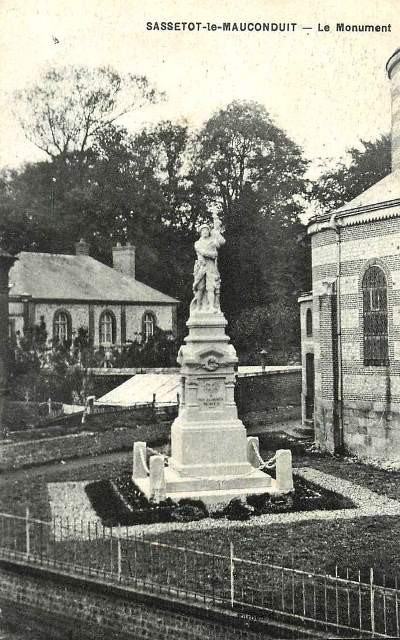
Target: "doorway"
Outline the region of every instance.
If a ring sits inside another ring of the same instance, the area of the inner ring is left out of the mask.
[[[306,420],[313,420],[314,410],[314,394],[315,396],[314,387],[314,353],[307,353],[306,356]]]

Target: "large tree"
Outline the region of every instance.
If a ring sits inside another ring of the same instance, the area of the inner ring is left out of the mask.
[[[69,66],[71,67],[54,68],[43,73],[39,81],[32,86],[15,94],[15,108],[18,119],[28,139],[51,158],[61,157],[65,158],[70,152],[78,152],[80,158],[84,157],[85,151],[99,132],[122,116],[158,99],[160,95],[150,84],[146,77],[132,74],[122,75],[109,67],[90,68]]]
[[[301,149],[281,130],[273,123],[264,106],[254,102],[242,102],[234,101],[211,117],[200,133],[198,140],[199,151],[195,159],[208,187],[206,194],[208,201],[216,205],[221,209],[225,223],[229,223],[230,219],[235,215],[235,206],[240,200],[246,187],[250,185],[253,191],[262,194],[261,206],[265,214],[280,213],[282,220],[295,218],[300,209],[293,196],[304,191],[305,187],[304,174],[307,164],[302,155]]]
[[[346,161],[340,162],[336,167],[323,173],[313,186],[312,195],[319,209],[322,213],[335,210],[356,197],[390,173],[391,169],[391,145],[389,136],[384,135],[373,141],[361,141],[361,148],[352,148],[348,150]]]
[[[293,305],[300,289],[304,287],[305,249],[298,239],[305,232],[298,217],[302,210],[300,195],[305,195],[308,185],[305,175],[307,164],[299,147],[281,130],[275,125],[262,105],[251,102],[233,102],[212,116],[200,132],[197,142],[197,153],[193,161],[197,168],[198,183],[202,185],[203,199],[209,207],[219,210],[226,229],[227,243],[221,254],[220,265],[224,284],[222,294],[224,307],[230,318],[235,318],[243,308],[280,301]]]
[[[0,222],[0,236],[13,251],[24,249],[55,252],[73,252],[75,242],[82,236],[90,243],[92,255],[106,262],[110,260],[111,243],[130,240],[137,246],[137,275],[140,280],[181,300],[180,320],[183,325],[191,297],[192,275],[197,223],[210,218],[210,210],[218,209],[225,225],[227,243],[221,252],[219,264],[222,276],[222,306],[230,322],[235,322],[242,310],[264,307],[267,316],[274,305],[279,309],[280,327],[269,321],[269,330],[264,341],[267,347],[268,341],[292,343],[296,341],[297,322],[289,322],[297,307],[296,299],[300,290],[308,287],[307,278],[309,270],[303,241],[304,229],[300,223],[301,201],[298,196],[308,188],[304,175],[306,164],[298,147],[274,125],[263,107],[250,103],[234,103],[210,118],[197,136],[185,126],[166,122],[132,136],[115,122],[104,125],[93,138],[85,151],[85,161],[82,165],[80,149],[57,156],[46,162],[35,163],[4,177],[0,185],[0,208],[5,214]],[[246,351],[251,354],[257,353],[259,338],[252,344],[246,340]]]

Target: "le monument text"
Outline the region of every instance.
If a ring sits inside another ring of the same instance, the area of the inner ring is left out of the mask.
[[[218,22],[186,21],[165,21],[146,21],[146,31],[159,31],[192,32],[209,31],[238,32],[266,32],[275,33],[284,32],[315,31],[321,33],[331,32],[346,33],[386,33],[391,32],[391,24],[351,24],[340,22],[333,24],[318,23],[313,25],[303,25],[296,22],[264,22],[260,21],[250,22],[241,22],[231,21],[216,23]]]

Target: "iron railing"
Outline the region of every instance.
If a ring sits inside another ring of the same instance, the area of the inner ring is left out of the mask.
[[[50,522],[31,518],[27,509],[25,517],[4,513],[0,513],[0,557],[77,576],[83,575],[106,582],[133,586],[146,592],[164,594],[188,601],[196,601],[222,609],[229,609],[256,619],[273,618],[293,623],[312,624],[344,637],[400,637],[399,610],[400,593],[396,578],[381,575],[378,582],[373,568],[367,572],[336,568],[332,573],[316,573],[274,562],[264,563],[236,557],[232,543],[229,554],[225,555],[169,544],[134,532],[136,528],[104,527],[98,522],[57,518]]]

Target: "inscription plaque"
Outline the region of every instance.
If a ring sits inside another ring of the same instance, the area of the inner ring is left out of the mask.
[[[213,379],[208,379],[199,381],[198,394],[197,398],[200,405],[205,409],[213,409],[222,405],[225,400],[225,386],[223,380],[217,378]]]

